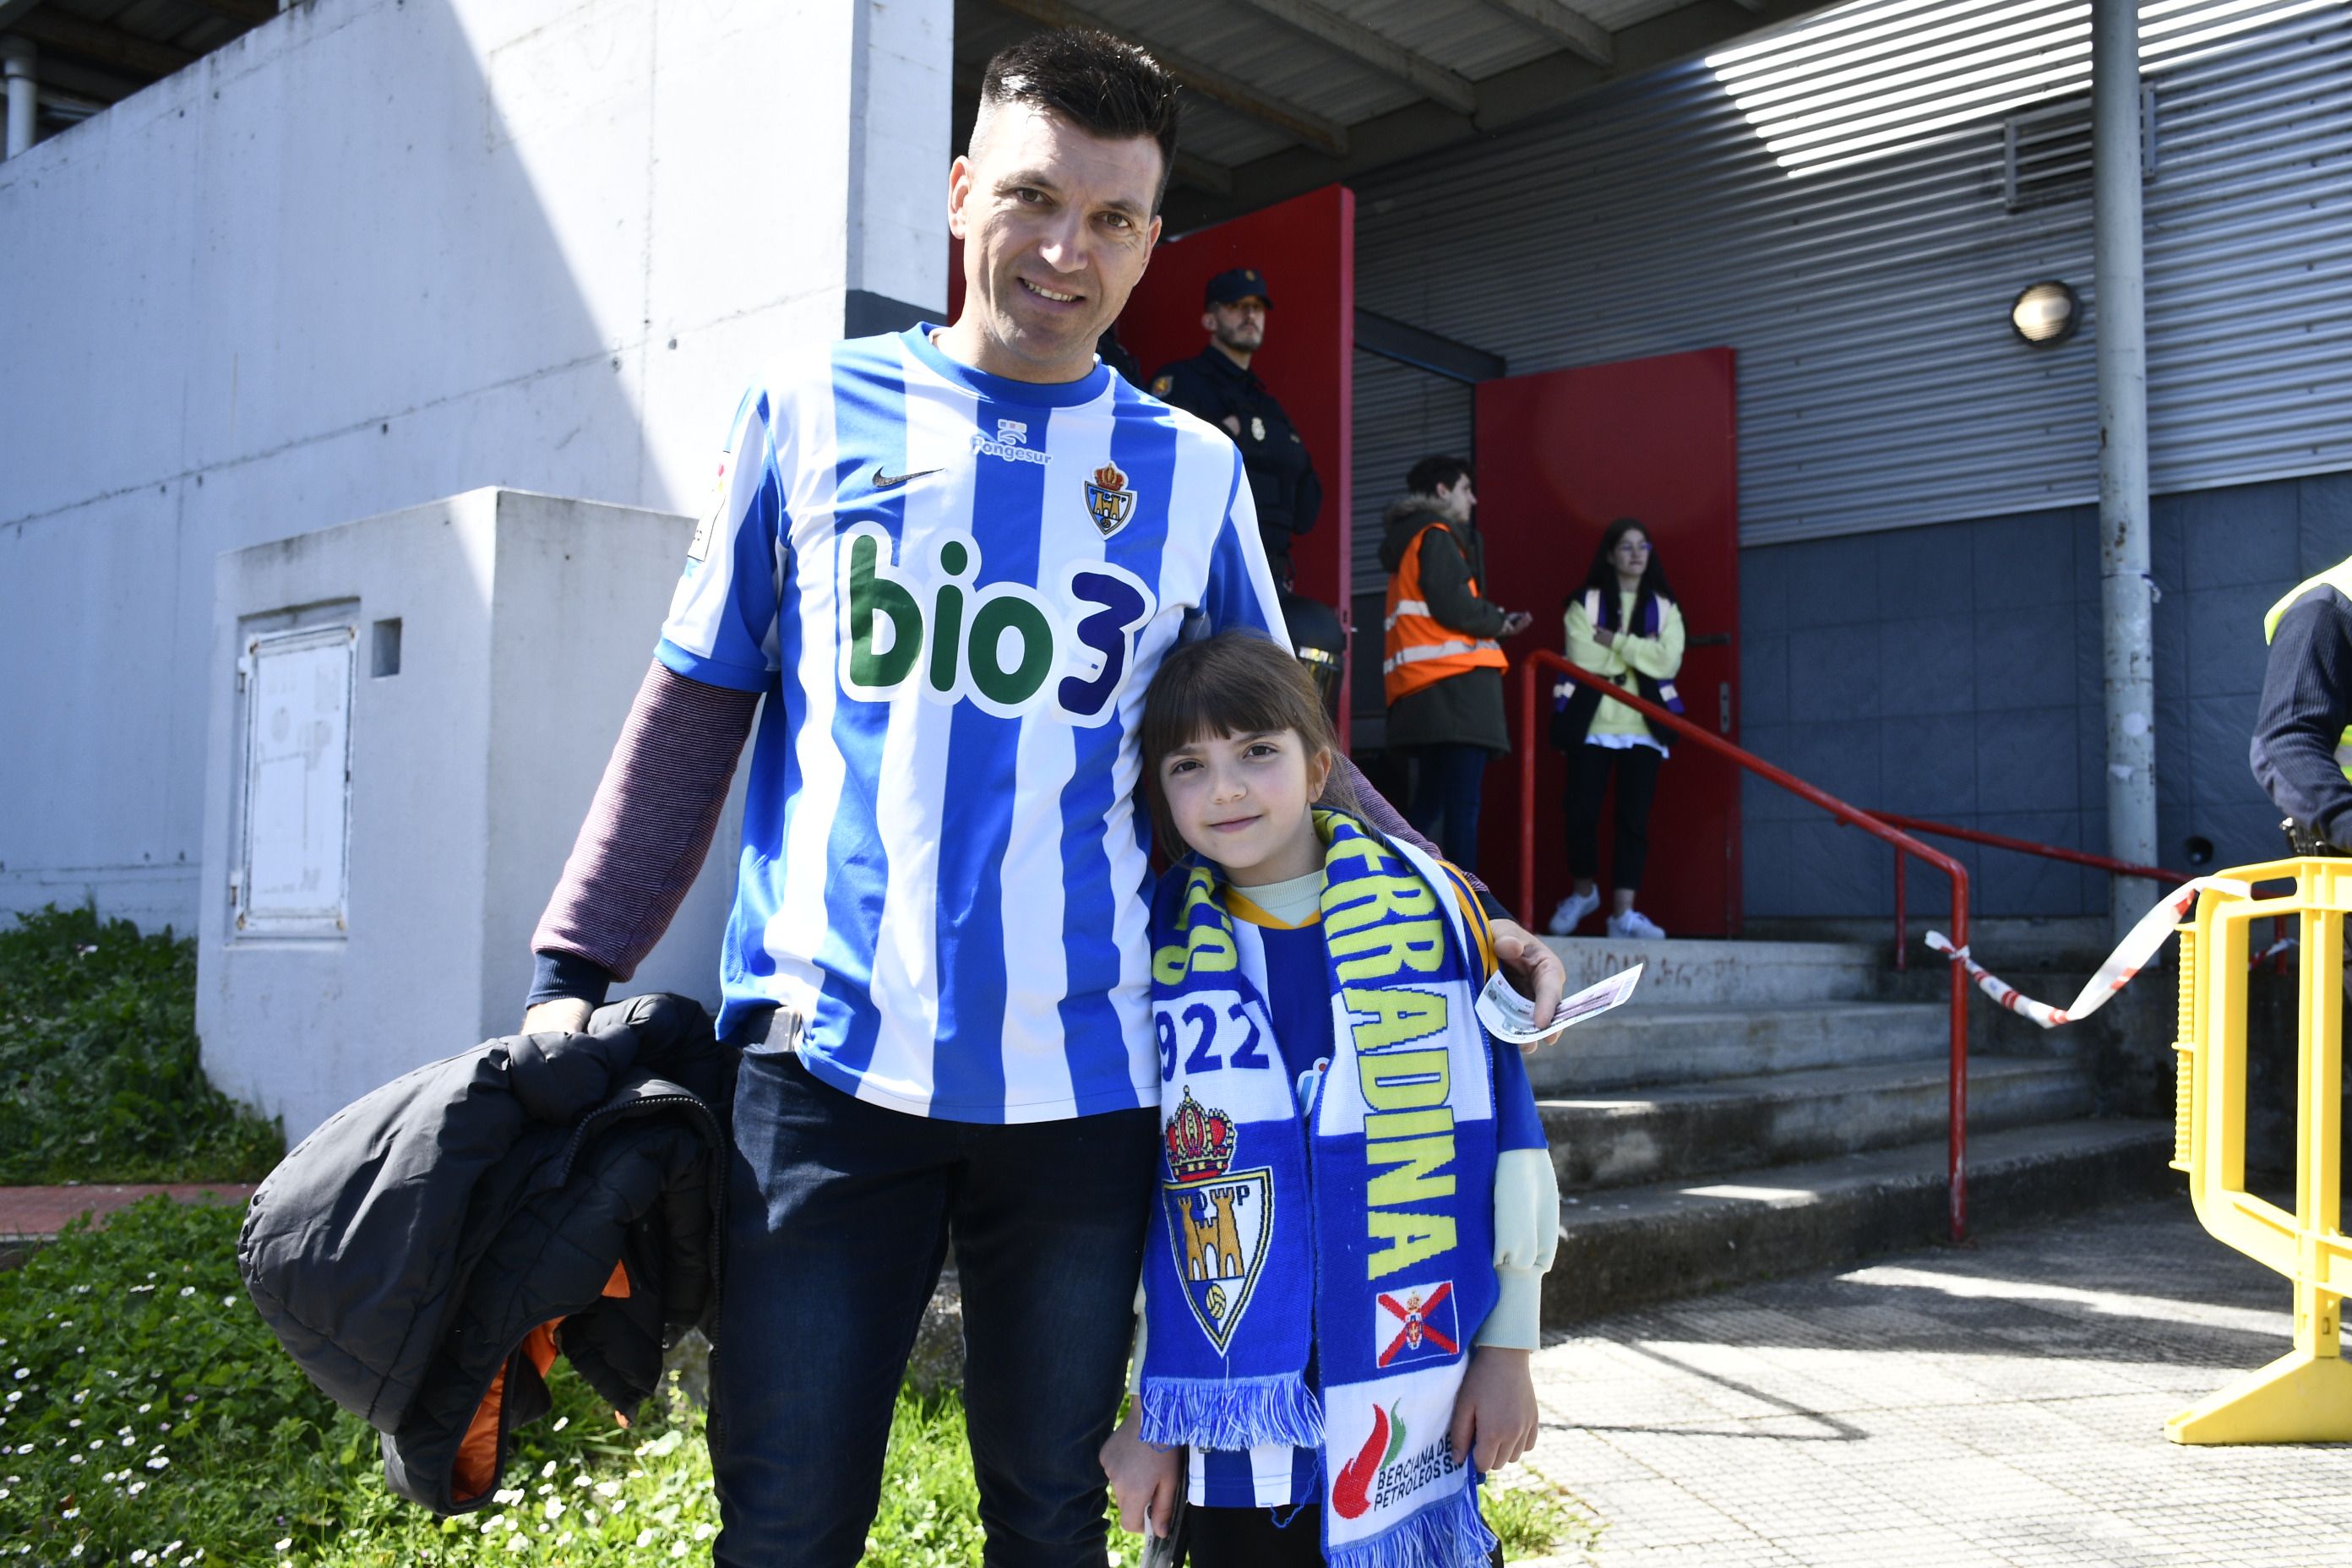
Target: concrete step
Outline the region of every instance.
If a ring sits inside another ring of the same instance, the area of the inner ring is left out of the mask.
[[[1759,1168],[1705,1179],[1616,1189],[1563,1199],[1559,1254],[1544,1284],[1546,1328],[1562,1327],[1611,1310],[1920,1245],[1946,1235],[1947,1149],[1939,1137],[1907,1145],[1803,1163]],[[2181,1179],[2168,1168],[2173,1128],[2168,1121],[2083,1120],[2042,1124],[1974,1136],[1969,1141],[1968,1201],[1971,1229],[1988,1228],[2132,1196],[2179,1192]]]
[[[1637,1001],[1570,1029],[1528,1061],[1529,1076],[1538,1098],[1568,1097],[1629,1086],[1695,1083],[1726,1078],[1948,1056],[1949,1046],[1948,1007],[1932,1003],[1831,1001],[1766,1004],[1643,1005]]]
[[[1605,1189],[1883,1148],[1933,1138],[1948,1124],[1948,1065],[1938,1058],[1718,1079],[1698,1085],[1544,1100],[1538,1106],[1563,1191]],[[2088,1071],[2074,1062],[2051,1058],[1971,1058],[1969,1097],[1970,1131],[1983,1132],[2089,1114],[2094,1092]]]
[[[1884,943],[1812,942],[1761,942],[1672,938],[1653,942],[1575,937],[1545,939],[1565,964],[1571,993],[1640,962],[1646,965],[1640,989],[1628,1005],[1765,1004],[1863,999],[1877,995],[1892,962]]]

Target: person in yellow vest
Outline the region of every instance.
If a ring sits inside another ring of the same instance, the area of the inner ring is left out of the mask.
[[[1388,747],[1412,756],[1417,773],[1406,816],[1457,867],[1475,871],[1481,784],[1489,760],[1510,751],[1502,675],[1508,664],[1498,642],[1532,624],[1531,614],[1506,611],[1483,595],[1483,542],[1472,520],[1475,499],[1470,465],[1459,458],[1435,455],[1417,462],[1406,477],[1408,494],[1388,508],[1380,560],[1391,575],[1386,605],[1383,668]]]
[[[1645,868],[1650,809],[1671,733],[1591,687],[1564,679],[1556,690],[1551,739],[1570,756],[1566,813],[1572,891],[1556,909],[1548,925],[1554,935],[1569,935],[1601,906],[1596,882],[1599,824],[1602,800],[1614,773],[1613,908],[1605,928],[1612,938],[1656,940],[1666,933],[1634,907]],[[1685,652],[1685,624],[1646,531],[1635,519],[1620,518],[1606,528],[1582,589],[1570,600],[1564,614],[1568,659],[1677,714],[1683,708],[1673,683]]]
[[[2270,652],[2249,757],[2256,779],[2286,819],[2282,823],[2294,854],[2352,854],[2352,559],[2298,584],[2270,608],[2263,624]]]

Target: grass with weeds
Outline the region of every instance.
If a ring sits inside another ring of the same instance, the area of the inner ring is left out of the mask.
[[[1574,1551],[1591,1559],[1602,1531],[1574,1496],[1531,1466],[1523,1464],[1507,1473],[1502,1485],[1490,1481],[1481,1491],[1482,1513],[1500,1541],[1506,1559],[1514,1561]]]
[[[551,1415],[518,1432],[503,1489],[484,1510],[444,1521],[385,1489],[375,1432],[319,1394],[278,1347],[245,1296],[233,1266],[238,1209],[151,1198],[120,1212],[100,1231],[78,1223],[0,1283],[0,1557],[52,1564],[302,1563],[335,1568],[528,1562],[598,1568],[706,1557],[719,1521],[701,1416],[673,1387],[646,1405],[628,1431],[562,1360],[551,1376]],[[977,1561],[981,1540],[960,1402],[901,1395],[868,1562],[879,1568],[937,1568]]]
[[[256,1181],[285,1152],[282,1131],[217,1091],[203,1075],[194,1027],[195,942],[170,932],[143,936],[128,920],[101,921],[92,909],[47,908],[0,931],[0,1184],[44,1184],[66,1182]]]

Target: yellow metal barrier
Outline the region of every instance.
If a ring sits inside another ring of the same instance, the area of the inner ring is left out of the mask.
[[[2211,887],[2201,892],[2193,921],[2179,928],[2181,943],[2176,1166],[2187,1172],[2199,1219],[2218,1239],[2289,1277],[2294,1290],[2294,1349],[2285,1356],[2200,1402],[2167,1423],[2168,1436],[2183,1444],[2273,1443],[2352,1440],[2352,1369],[2340,1355],[2341,1301],[2352,1289],[2352,1247],[2341,1227],[2343,1030],[2346,916],[2352,911],[2352,859],[2298,858],[2240,868],[2221,875],[2251,884],[2293,879],[2293,894],[2254,898]],[[2244,1186],[2248,1065],[2246,1037],[2250,927],[2282,915],[2300,917],[2296,1163],[2294,1214],[2249,1193]]]

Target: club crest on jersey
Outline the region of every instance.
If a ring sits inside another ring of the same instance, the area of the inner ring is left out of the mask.
[[[1159,606],[1144,582],[1125,568],[1104,561],[1072,562],[1061,574],[1056,595],[1018,581],[982,582],[981,543],[967,531],[942,528],[901,556],[887,531],[867,523],[846,531],[837,542],[838,675],[845,698],[882,702],[911,691],[945,705],[966,701],[998,718],[1044,713],[1088,727],[1110,718],[1134,664],[1137,638]]]
[[[1460,1331],[1451,1279],[1398,1287],[1377,1294],[1373,1336],[1377,1367],[1383,1371],[1397,1370],[1424,1362],[1447,1360],[1460,1352]]]
[[[1223,1354],[1254,1293],[1268,1249],[1274,1219],[1271,1169],[1231,1170],[1237,1150],[1237,1131],[1230,1117],[1220,1110],[1202,1108],[1189,1090],[1162,1130],[1167,1165],[1174,1179],[1161,1184],[1173,1260],[1187,1304],[1208,1339]]]
[[[1089,512],[1103,537],[1108,538],[1126,524],[1132,513],[1136,498],[1134,491],[1129,488],[1128,477],[1114,464],[1107,463],[1096,470],[1085,487]]]

